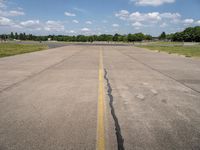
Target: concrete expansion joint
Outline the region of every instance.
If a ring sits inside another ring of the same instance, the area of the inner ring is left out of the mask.
[[[76,52],[70,56],[68,56],[68,57],[63,59],[58,62],[43,69],[38,72],[32,74],[28,76],[22,80],[18,81],[19,82],[14,83],[11,85],[1,90],[0,89],[0,93],[1,93],[14,87],[28,80],[33,78],[38,75],[39,75],[48,70],[57,66],[61,64],[65,61],[71,59],[71,58],[79,53],[83,52],[81,51],[77,51],[79,52]]]
[[[162,72],[163,71],[158,71],[160,70],[156,69],[153,67],[137,59],[136,58],[124,53],[119,51],[120,53],[124,55],[137,62],[154,71],[172,80],[178,83],[183,86],[184,86],[189,89],[199,94],[200,94],[200,91],[195,89],[188,85],[178,80],[167,74]]]
[[[115,131],[117,140],[118,150],[125,150],[124,145],[124,139],[121,132],[121,128],[117,117],[115,111],[115,109],[113,105],[113,101],[114,99],[112,93],[112,89],[109,79],[107,75],[108,75],[108,73],[106,69],[104,69],[104,79],[106,80],[107,90],[107,94],[109,98],[110,102],[109,100],[109,105],[111,110],[111,114],[115,124]]]

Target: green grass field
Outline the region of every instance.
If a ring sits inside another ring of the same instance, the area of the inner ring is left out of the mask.
[[[169,42],[161,41],[157,41],[155,42],[134,42],[135,45],[178,45],[182,46],[183,44],[183,42]]]
[[[187,57],[200,57],[200,45],[198,44],[194,45],[184,46],[183,44],[179,43],[175,42],[177,43],[163,42],[158,42],[156,43],[152,43],[140,45],[136,45],[136,46],[149,49],[152,50],[154,50],[166,52],[170,54],[174,53],[186,56]]]
[[[6,43],[0,43],[0,57],[3,57],[15,55],[26,53],[37,51],[44,50],[48,48],[46,45],[38,44],[22,44]]]

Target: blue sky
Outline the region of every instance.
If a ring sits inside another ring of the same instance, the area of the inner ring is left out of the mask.
[[[124,34],[141,32],[155,36],[159,35],[163,31],[170,33],[180,31],[189,26],[195,26],[200,25],[200,0],[0,0],[0,34],[14,32],[24,32],[39,35],[57,34],[72,35],[83,34],[87,35],[96,34],[112,34],[117,33]]]

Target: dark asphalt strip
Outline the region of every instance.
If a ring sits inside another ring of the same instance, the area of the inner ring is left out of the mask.
[[[109,103],[111,110],[111,114],[115,123],[115,129],[117,141],[118,146],[118,150],[125,150],[124,145],[124,140],[121,133],[121,129],[119,124],[118,119],[115,113],[115,109],[113,105],[113,99],[112,92],[112,88],[110,84],[109,80],[107,76],[108,73],[107,73],[106,69],[104,69],[105,72],[104,77],[105,81],[106,79],[107,86],[108,90],[107,88],[107,93],[109,97],[110,101]]]

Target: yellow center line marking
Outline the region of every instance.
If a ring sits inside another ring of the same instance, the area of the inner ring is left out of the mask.
[[[98,118],[97,123],[97,150],[105,150],[105,135],[104,118],[104,78],[103,74],[104,76],[103,63],[103,53],[101,49],[99,55],[100,55],[99,59],[100,57],[99,64],[99,87],[98,104],[98,113],[97,120]]]

